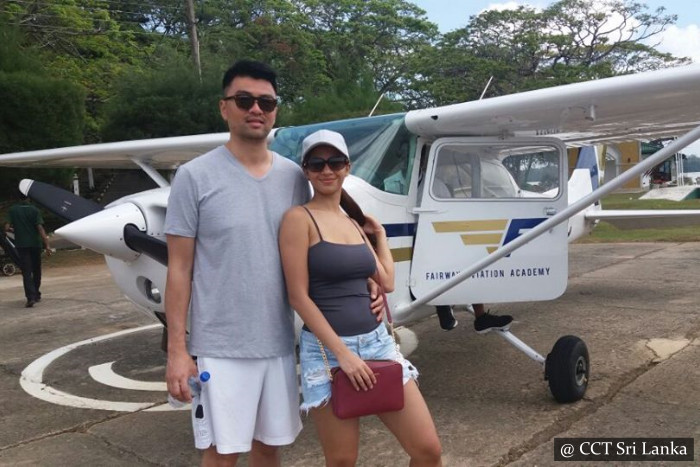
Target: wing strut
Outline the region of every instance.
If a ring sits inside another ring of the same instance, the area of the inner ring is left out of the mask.
[[[559,213],[548,219],[513,241],[501,247],[492,253],[431,290],[421,297],[407,304],[400,304],[396,306],[396,314],[406,313],[426,303],[462,282],[466,280],[474,274],[494,263],[546,231],[567,220],[608,194],[662,162],[674,154],[700,138],[700,125],[632,168],[570,205]]]
[[[150,165],[136,158],[131,158],[131,160],[143,170],[158,186],[162,188],[170,186],[169,182],[155,169]]]

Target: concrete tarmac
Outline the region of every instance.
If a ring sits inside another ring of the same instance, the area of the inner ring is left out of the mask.
[[[586,342],[591,358],[591,378],[585,398],[577,403],[561,405],[553,401],[540,366],[493,333],[481,337],[473,332],[471,315],[458,312],[459,326],[450,332],[442,331],[433,317],[411,326],[420,343],[409,359],[421,370],[420,387],[433,414],[441,439],[445,466],[554,466],[554,437],[674,437],[695,438],[693,462],[621,462],[616,465],[698,465],[700,430],[700,319],[699,310],[700,243],[573,245],[570,250],[570,281],[566,293],[555,301],[491,305],[492,311],[515,316],[512,333],[545,356],[560,336],[574,333]],[[0,414],[0,465],[81,466],[174,466],[197,465],[200,459],[193,447],[188,411],[148,411],[166,402],[163,382],[165,358],[160,348],[161,332],[157,326],[99,341],[90,339],[155,323],[121,295],[103,265],[54,269],[45,272],[42,303],[25,310],[20,276],[0,277]],[[408,465],[408,458],[396,440],[373,416],[361,421],[361,442],[358,466]],[[283,449],[283,466],[324,466],[324,460],[310,420],[305,419],[302,433],[294,445]],[[610,465],[605,463],[570,463],[564,465]]]

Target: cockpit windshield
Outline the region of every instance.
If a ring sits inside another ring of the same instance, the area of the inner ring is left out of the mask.
[[[300,164],[302,140],[308,135],[320,129],[327,129],[339,132],[344,136],[349,149],[351,162],[351,173],[379,189],[386,192],[403,195],[408,195],[408,183],[414,157],[416,137],[408,131],[404,123],[405,114],[393,114],[381,116],[361,118],[279,129],[270,145],[270,149]]]

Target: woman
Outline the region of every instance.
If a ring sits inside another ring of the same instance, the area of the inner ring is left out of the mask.
[[[404,381],[404,407],[401,411],[378,414],[379,418],[396,437],[411,459],[411,466],[441,466],[441,447],[432,418],[416,384],[417,370],[397,352],[393,340],[382,323],[370,311],[367,279],[373,277],[390,293],[394,286],[394,267],[385,232],[381,224],[371,216],[364,215],[357,205],[341,187],[350,170],[347,146],[341,134],[327,130],[321,130],[308,136],[303,142],[302,167],[314,190],[314,196],[308,204],[292,208],[284,217],[280,232],[280,249],[290,303],[305,323],[300,339],[300,351],[303,403],[300,409],[311,412],[328,466],[354,465],[357,459],[359,439],[359,419],[337,419],[330,405],[331,387],[320,348],[320,342],[325,346],[329,367],[340,366],[357,390],[369,390],[377,380],[363,359],[393,359],[402,362]],[[376,249],[372,248],[368,236],[376,238]]]

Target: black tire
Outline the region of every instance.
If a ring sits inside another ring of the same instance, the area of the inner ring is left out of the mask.
[[[11,263],[6,263],[2,265],[2,271],[5,276],[11,276],[15,274],[17,269],[15,265]]]
[[[545,364],[545,377],[548,381],[550,390],[555,399],[560,403],[569,403],[577,401],[583,398],[587,388],[590,372],[590,364],[588,351],[584,341],[575,336],[568,335],[560,338],[555,344],[552,350],[547,356]]]

